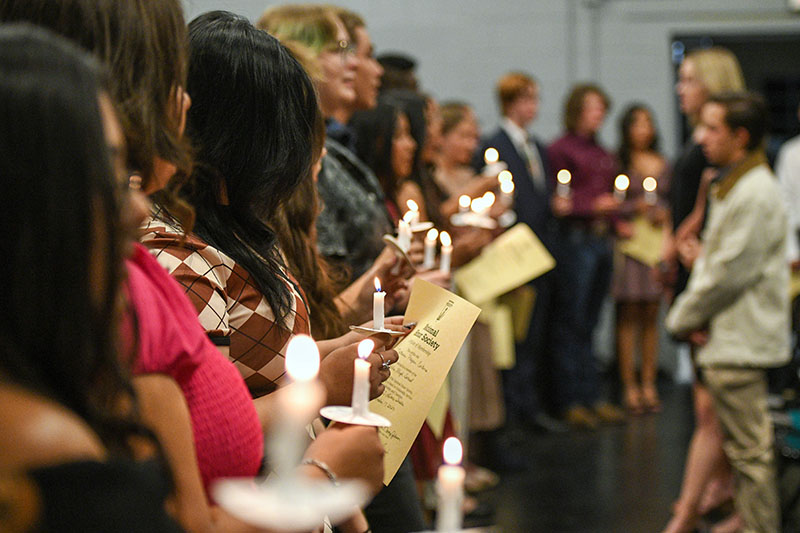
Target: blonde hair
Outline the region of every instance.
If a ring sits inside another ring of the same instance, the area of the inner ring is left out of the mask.
[[[720,47],[692,51],[687,55],[685,60],[690,60],[696,69],[697,76],[704,86],[709,97],[728,91],[745,91],[745,81],[737,58],[730,50]]]
[[[310,50],[317,56],[326,49],[338,49],[337,32],[337,16],[330,8],[324,6],[308,5],[283,5],[274,7],[267,10],[262,14],[256,25],[260,29],[266,31],[282,42],[295,41],[302,44]]]

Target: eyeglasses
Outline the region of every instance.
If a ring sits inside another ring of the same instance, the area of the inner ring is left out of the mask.
[[[339,40],[339,41],[326,47],[325,50],[331,52],[340,54],[342,61],[346,61],[350,57],[354,55],[356,51],[356,46],[347,40]]]

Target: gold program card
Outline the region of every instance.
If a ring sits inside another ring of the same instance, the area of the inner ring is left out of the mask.
[[[393,365],[390,378],[385,382],[385,392],[370,403],[370,410],[387,418],[392,422],[392,427],[380,428],[380,437],[386,450],[384,483],[389,484],[407,455],[443,384],[460,348],[481,311],[478,307],[444,289],[424,280],[415,279],[404,319],[405,323],[417,322],[415,329],[395,346],[399,356],[398,362]]]
[[[648,266],[655,266],[661,258],[664,236],[664,231],[662,227],[654,225],[642,216],[637,216],[633,221],[633,237],[620,241],[618,245],[620,252]]]
[[[534,279],[555,267],[555,261],[546,248],[526,224],[519,223],[501,235],[483,249],[481,255],[455,272],[454,278],[459,291],[471,302],[480,305]]]

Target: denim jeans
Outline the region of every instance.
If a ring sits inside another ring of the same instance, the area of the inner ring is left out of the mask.
[[[590,407],[598,402],[600,393],[598,368],[593,347],[593,334],[598,322],[603,303],[610,287],[613,262],[613,253],[611,243],[607,237],[595,234],[587,229],[569,227],[562,229],[557,260],[553,339],[557,367],[556,376],[557,405],[562,409],[578,405]]]

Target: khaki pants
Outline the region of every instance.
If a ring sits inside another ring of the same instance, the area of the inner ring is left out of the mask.
[[[703,379],[712,395],[716,412],[724,434],[724,450],[733,468],[736,482],[735,506],[745,524],[745,532],[776,533],[780,531],[780,513],[777,489],[773,448],[773,429],[767,406],[767,384],[765,371],[757,369],[703,368]]]

